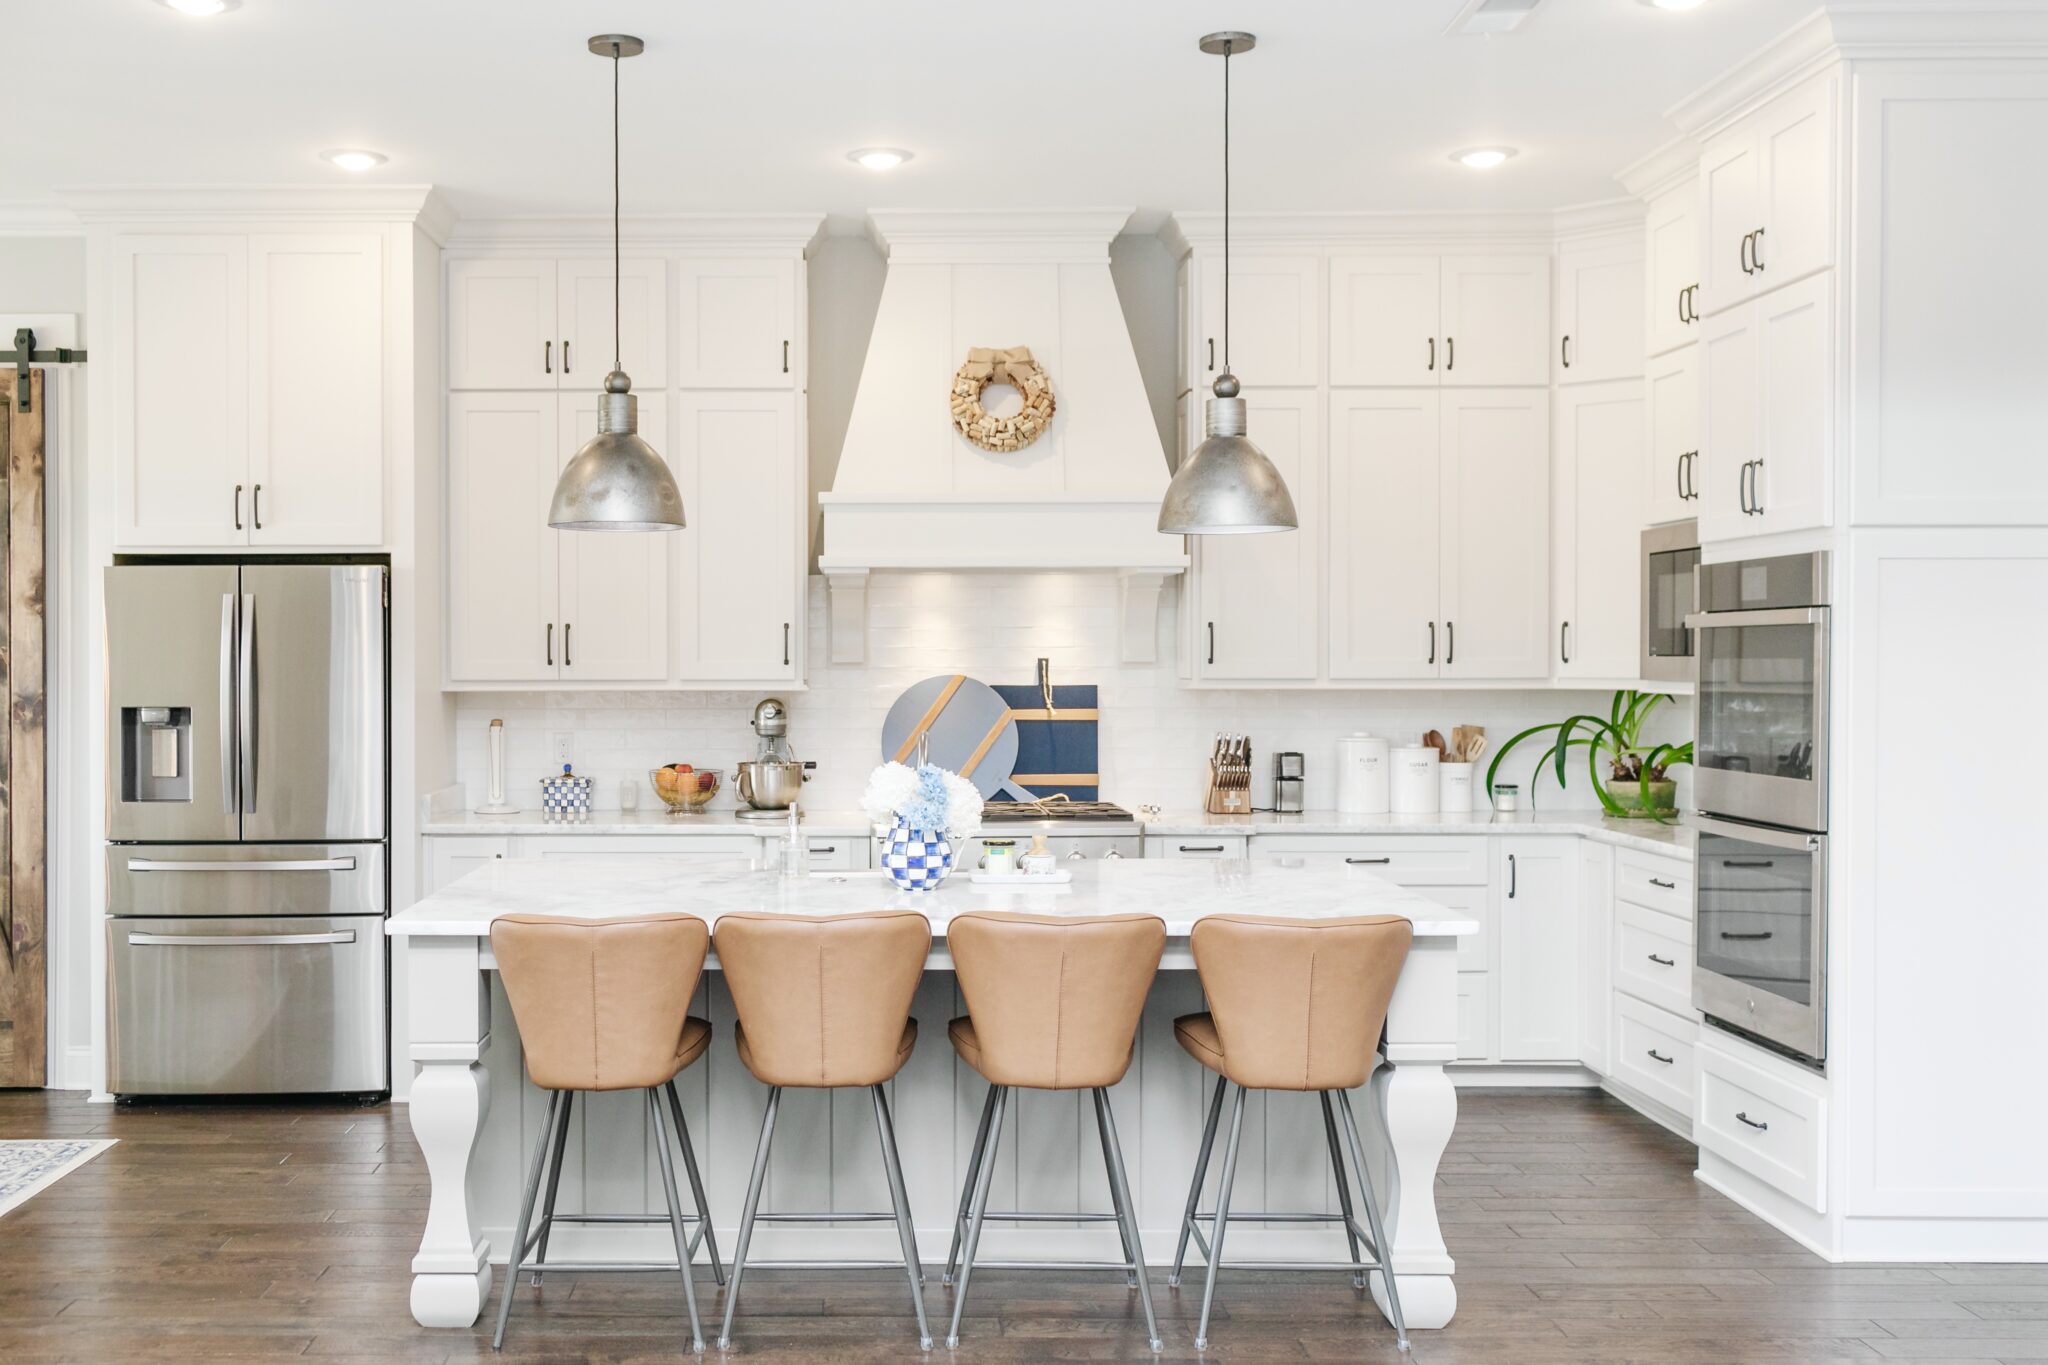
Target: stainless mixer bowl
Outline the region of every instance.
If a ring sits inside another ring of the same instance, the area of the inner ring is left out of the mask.
[[[735,778],[736,790],[739,799],[755,809],[768,810],[785,809],[796,802],[801,793],[802,784],[808,780],[805,763],[797,761],[779,762],[747,761],[738,764]]]

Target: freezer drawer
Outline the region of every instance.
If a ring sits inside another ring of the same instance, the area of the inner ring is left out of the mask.
[[[115,916],[235,917],[381,915],[386,909],[385,848],[382,844],[304,845],[116,845],[108,847],[108,913]]]
[[[110,979],[108,996],[109,1090],[117,1094],[204,1094],[366,1092],[387,1090],[385,957],[382,916],[245,919],[108,919]]]

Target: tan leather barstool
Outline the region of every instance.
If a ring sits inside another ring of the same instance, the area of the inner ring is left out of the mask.
[[[770,1087],[727,1291],[719,1347],[729,1348],[737,1298],[756,1221],[844,1222],[893,1220],[897,1225],[923,1349],[931,1346],[921,1288],[922,1268],[885,1089],[915,1047],[917,1025],[908,1012],[932,942],[929,921],[918,911],[891,911],[837,916],[733,914],[720,917],[715,932],[717,951],[737,1013],[736,1043],[740,1060],[756,1078]],[[892,1213],[758,1211],[782,1090],[787,1088],[867,1087],[871,1093],[892,1202]],[[891,1266],[897,1262],[838,1262],[835,1266]]]
[[[1216,915],[1197,921],[1190,940],[1210,1011],[1176,1019],[1175,1033],[1184,1049],[1217,1075],[1169,1283],[1178,1285],[1191,1233],[1207,1259],[1205,1291],[1195,1345],[1204,1348],[1227,1225],[1237,1221],[1340,1222],[1346,1232],[1355,1284],[1363,1289],[1367,1270],[1380,1271],[1400,1350],[1409,1345],[1382,1225],[1347,1092],[1365,1083],[1373,1068],[1392,995],[1410,946],[1413,926],[1403,917],[1304,920]],[[1341,1212],[1335,1215],[1229,1211],[1246,1097],[1248,1090],[1319,1091]],[[1198,1207],[1227,1087],[1238,1086],[1212,1227],[1213,1245],[1198,1228]],[[1355,1220],[1333,1111],[1341,1112],[1370,1229],[1369,1239]],[[1374,1261],[1360,1259],[1360,1241],[1370,1242]]]
[[[677,1270],[682,1276],[694,1351],[704,1349],[690,1264],[700,1239],[708,1248],[715,1278],[723,1283],[705,1195],[673,1077],[704,1054],[712,1036],[709,1022],[686,1012],[703,971],[710,937],[706,923],[690,915],[662,915],[596,920],[511,914],[493,921],[490,938],[532,1081],[549,1093],[548,1108],[535,1147],[510,1255],[493,1345],[501,1349],[520,1271],[531,1248],[534,1284],[549,1270],[585,1272]],[[667,1215],[558,1214],[554,1211],[571,1109],[578,1092],[641,1089],[655,1137],[668,1208]],[[670,1223],[677,1263],[548,1263],[548,1235],[556,1222]],[[686,1221],[678,1196],[660,1096],[664,1092],[694,1197],[696,1217]],[[538,1232],[528,1238],[544,1168],[547,1172],[546,1197]],[[685,1230],[687,1221],[698,1223],[694,1237]]]
[[[952,1021],[948,1033],[958,1056],[990,1082],[963,1190],[947,1264],[947,1282],[960,1264],[947,1346],[957,1348],[962,1315],[983,1221],[1116,1221],[1125,1259],[1119,1264],[1141,1297],[1151,1349],[1161,1349],[1138,1230],[1106,1088],[1120,1082],[1129,1066],[1142,1009],[1164,950],[1165,924],[1155,916],[1133,914],[1089,919],[980,911],[957,916],[947,927],[949,949],[969,1015]],[[1009,1093],[1014,1088],[1091,1091],[1114,1208],[1114,1213],[989,1212],[987,1205]],[[959,1260],[964,1233],[965,1260]]]

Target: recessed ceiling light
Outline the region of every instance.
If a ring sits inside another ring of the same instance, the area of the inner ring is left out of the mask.
[[[1640,2],[1656,9],[1677,12],[1692,10],[1703,4],[1705,0],[1640,0]]]
[[[240,0],[160,0],[166,7],[189,17],[212,17],[238,7]]]
[[[335,149],[321,152],[322,158],[341,169],[356,173],[366,172],[386,162],[387,157],[377,152],[360,149]]]
[[[883,171],[893,169],[913,158],[913,153],[904,149],[885,147],[868,147],[853,150],[847,154],[848,159],[870,170]]]
[[[1450,159],[1470,169],[1483,171],[1496,168],[1517,154],[1517,148],[1497,146],[1485,146],[1465,149],[1452,153]]]

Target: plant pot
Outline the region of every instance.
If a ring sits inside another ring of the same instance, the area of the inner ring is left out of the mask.
[[[882,867],[889,877],[905,889],[919,891],[935,889],[950,874],[954,866],[954,850],[943,831],[913,830],[899,820],[888,832],[882,848]]]
[[[1648,804],[1644,802],[1643,784],[1639,780],[1608,778],[1605,783],[1607,794],[1622,810],[1623,815],[1630,818],[1663,818],[1675,814],[1676,781],[1669,779],[1648,782]]]

